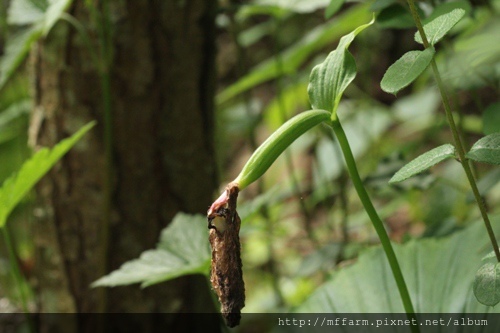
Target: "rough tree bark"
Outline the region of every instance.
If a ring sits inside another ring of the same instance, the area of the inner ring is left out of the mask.
[[[99,125],[87,135],[40,184],[38,191],[41,202],[36,236],[37,248],[36,288],[40,312],[211,312],[213,307],[204,278],[189,277],[141,290],[138,285],[108,289],[89,289],[89,285],[98,278],[155,245],[161,231],[178,211],[193,213],[205,213],[216,185],[213,149],[214,39],[214,21],[216,0],[108,0],[111,16],[113,58],[110,67],[112,138],[111,219],[106,222],[105,203],[106,166],[103,97],[98,71],[80,34],[66,22],[59,22],[46,39],[39,43],[33,53],[35,107],[31,127],[31,135],[38,145],[51,146],[95,118]],[[92,22],[84,0],[75,0],[68,12],[89,28],[91,40],[97,45],[96,22]],[[189,324],[174,316],[169,316],[164,331]],[[217,322],[207,323],[198,321],[188,322],[193,328],[218,329]],[[134,328],[136,332],[148,331],[148,324],[142,317]],[[81,331],[91,331],[92,327],[83,327]]]

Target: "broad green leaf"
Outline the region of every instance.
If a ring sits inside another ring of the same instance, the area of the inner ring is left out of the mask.
[[[52,167],[59,160],[81,139],[83,135],[95,125],[95,122],[91,122],[83,127],[70,137],[63,140],[51,149],[47,148],[43,148],[37,152],[28,160],[22,166],[18,173],[5,180],[0,190],[0,228],[4,226],[8,216],[21,200],[33,187]]]
[[[125,263],[118,269],[94,282],[91,287],[112,287],[140,283],[142,287],[145,287],[188,274],[209,274],[209,270],[211,254],[208,240],[207,221],[204,215],[190,215],[182,213],[178,213],[168,227],[163,230],[156,249],[143,252],[139,258]]]
[[[434,46],[438,42],[445,36],[448,31],[452,29],[465,14],[465,9],[457,8],[446,14],[439,16],[430,22],[423,26],[424,30],[430,45]],[[422,39],[418,30],[415,34],[415,41],[423,45]]]
[[[496,102],[498,103],[493,103],[488,106],[484,111],[483,116],[483,133],[487,135],[497,132],[500,132],[500,103]]]
[[[328,6],[325,11],[325,18],[328,19],[332,17],[335,13],[337,13],[342,6],[344,4],[345,0],[331,0],[329,5]]]
[[[314,67],[311,73],[308,89],[309,99],[313,109],[320,109],[332,112],[332,118],[335,114],[342,95],[344,91],[356,76],[356,66],[354,58],[347,49],[355,37],[355,36],[373,23],[374,19],[368,23],[360,26],[350,33],[342,37],[337,48],[328,55],[324,62]]]
[[[403,167],[390,179],[389,183],[395,183],[403,181],[409,178],[426,170],[440,162],[447,159],[455,157],[455,147],[450,144],[446,144],[435,148],[421,155],[410,162]]]
[[[470,150],[466,155],[466,157],[473,160],[478,162],[482,162],[492,164],[500,165],[500,133],[494,133],[489,135],[482,138],[475,143]]]
[[[38,24],[24,29],[9,37],[6,43],[4,55],[0,59],[0,90],[22,62],[23,62],[29,51],[32,45],[42,34],[42,29]]]
[[[7,20],[8,24],[20,25],[31,24],[39,21],[43,19],[44,13],[47,8],[48,4],[46,0],[13,0],[10,5],[8,11],[7,16]]]
[[[421,313],[486,313],[492,310],[477,302],[472,293],[472,287],[476,271],[481,265],[481,259],[488,247],[489,241],[482,222],[477,221],[464,230],[454,233],[449,237],[416,239],[404,244],[393,244],[399,262],[416,312]],[[296,312],[315,313],[405,313],[404,308],[386,257],[381,247],[375,247],[367,250],[361,254],[356,263],[337,271],[332,278],[314,292],[309,299],[296,309]],[[495,232],[499,231],[499,217],[494,217]],[[500,309],[494,309],[496,313]]]
[[[478,270],[475,279],[473,288],[474,294],[479,302],[485,305],[490,306],[494,306],[500,302],[500,263],[486,263]]]
[[[435,51],[433,48],[428,48],[423,51],[410,51],[404,54],[402,57],[389,67],[381,81],[381,88],[386,92],[395,94],[413,82],[429,65],[433,58]]]
[[[322,49],[322,48],[351,30],[355,27],[370,19],[370,14],[367,10],[368,6],[364,3],[353,7],[325,24],[314,29],[308,33],[300,40],[282,53],[282,66],[279,67],[275,57],[266,60],[250,70],[248,74],[226,88],[217,95],[217,104],[223,104],[238,95],[260,84],[280,76],[293,73],[307,60],[312,53]]]
[[[66,10],[72,2],[72,0],[49,0],[49,6],[44,14],[43,33],[45,35],[49,34],[48,33],[59,19],[62,13],[66,11]]]

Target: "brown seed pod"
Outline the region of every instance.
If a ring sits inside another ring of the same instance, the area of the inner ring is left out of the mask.
[[[239,232],[241,221],[236,210],[236,203],[239,190],[237,184],[231,183],[226,188],[225,192],[209,210],[208,215],[209,240],[212,248],[211,272],[210,279],[214,290],[218,296],[221,306],[221,312],[228,326],[233,327],[239,324],[241,317],[241,310],[245,304],[245,294],[244,283],[242,273],[242,263],[240,255],[240,249]]]

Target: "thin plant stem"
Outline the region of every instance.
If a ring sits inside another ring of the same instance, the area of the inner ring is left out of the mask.
[[[452,114],[451,108],[448,96],[436,63],[433,58],[431,62],[431,67],[440,92],[447,120],[452,133],[454,142],[458,156],[458,158],[465,172],[473,193],[482,217],[489,237],[498,262],[500,262],[500,250],[488,216],[485,203],[479,192],[469,161],[466,157],[466,152]],[[426,36],[413,0],[408,0],[409,7],[412,15],[422,39],[425,48],[431,47]]]
[[[345,133],[338,119],[331,120],[331,125],[336,136],[343,153],[349,175],[367,214],[368,214],[377,233],[387,258],[395,280],[406,312],[410,320],[415,318],[415,313],[408,290],[406,283],[388,235],[382,221],[378,215],[365,188],[358,172],[355,160]],[[412,332],[419,332],[418,327],[411,325]]]

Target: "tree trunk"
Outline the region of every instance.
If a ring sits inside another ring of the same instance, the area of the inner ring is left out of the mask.
[[[205,213],[217,183],[213,147],[213,103],[215,72],[214,21],[216,0],[124,0],[108,0],[112,34],[109,42],[112,56],[108,72],[101,75],[82,35],[66,22],[60,21],[33,52],[35,107],[30,132],[37,145],[51,146],[74,132],[87,122],[96,119],[99,124],[77,144],[40,184],[38,192],[42,202],[38,214],[36,288],[40,312],[114,312],[139,313],[162,312],[210,312],[214,310],[206,282],[200,277],[186,277],[144,289],[138,286],[90,289],[91,283],[147,249],[154,247],[161,231],[177,212]],[[84,0],[75,0],[69,12],[88,29],[95,53],[102,59],[103,39],[99,39],[99,23],[93,20]],[[179,327],[187,323],[174,316],[168,316],[165,329]],[[207,324],[197,320],[189,323],[194,331],[199,327],[218,329],[218,322]],[[135,332],[146,331],[149,324],[139,317]],[[110,94],[106,96],[106,86],[109,82]],[[106,13],[106,8],[100,8],[97,13]],[[111,112],[105,110],[108,101]],[[91,331],[88,326],[80,331]]]

